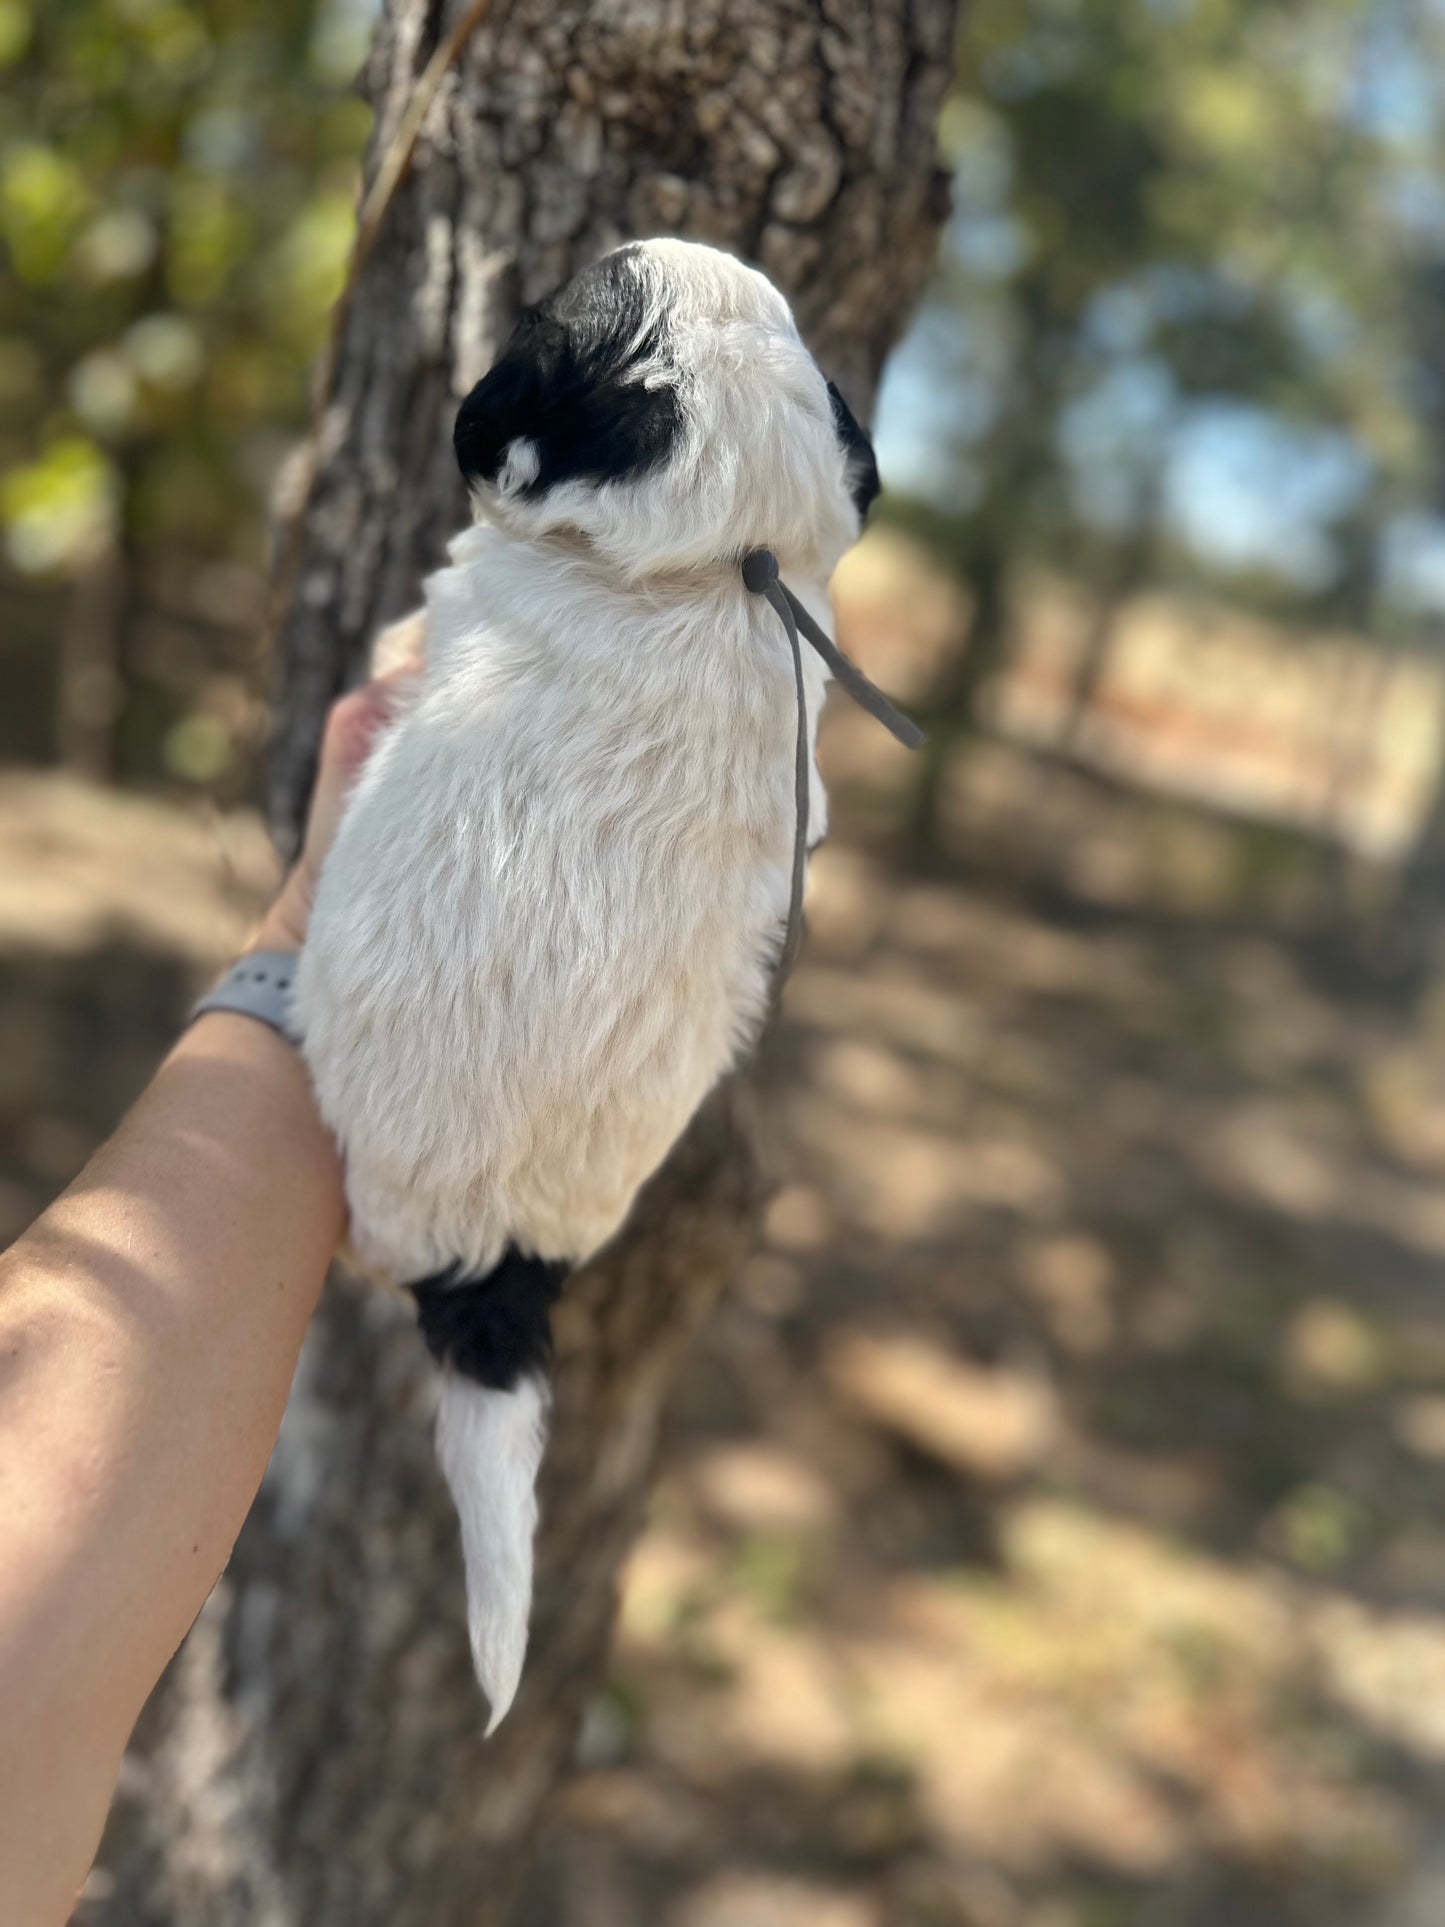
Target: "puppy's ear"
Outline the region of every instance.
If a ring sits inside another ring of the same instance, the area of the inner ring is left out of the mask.
[[[507,464],[508,451],[520,443],[508,480],[524,497],[535,498],[561,483],[582,480],[597,483],[632,479],[665,460],[683,426],[676,382],[666,373],[659,323],[647,327],[637,275],[624,250],[603,260],[538,307],[525,311],[496,364],[466,399],[457,418],[453,441],[462,473],[469,483],[496,482]]]
[[[850,492],[861,521],[866,519],[869,508],[880,492],[881,487],[875,454],[870,439],[856,420],[836,385],[831,380],[827,384],[836,434],[847,455],[847,473]]]
[[[496,363],[465,400],[455,422],[453,441],[459,466],[468,485],[497,481],[509,448],[518,441],[533,439],[546,409],[546,397],[562,380],[569,351],[564,329],[537,308],[524,311]]]

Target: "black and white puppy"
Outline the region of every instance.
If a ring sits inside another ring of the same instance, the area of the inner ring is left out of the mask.
[[[472,1651],[496,1727],[519,1685],[531,1595],[536,1476],[544,1443],[549,1308],[567,1270],[607,1242],[710,1088],[756,1039],[788,909],[794,821],[795,688],[792,660],[775,612],[742,584],[740,557],[765,546],[812,615],[827,618],[826,584],[878,486],[869,444],[804,347],[786,302],[762,274],[709,247],[665,239],[618,249],[522,318],[498,362],[461,407],[454,439],[476,514],[425,591],[425,663],[417,689],[364,768],[325,864],[297,986],[297,1013],[320,1106],[344,1151],[352,1244],[364,1266],[414,1290],[442,1370],[436,1444],[462,1526]],[[816,722],[828,673],[810,651],[804,665],[809,719]],[[811,827],[824,829],[825,803],[814,767]]]

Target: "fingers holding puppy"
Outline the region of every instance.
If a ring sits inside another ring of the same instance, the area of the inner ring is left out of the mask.
[[[317,771],[301,853],[256,935],[251,948],[299,950],[304,942],[322,864],[333,840],[352,784],[420,672],[420,660],[404,662],[334,701],[323,728]]]

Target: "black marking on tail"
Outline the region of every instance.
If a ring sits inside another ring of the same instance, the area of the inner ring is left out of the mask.
[[[570,1270],[568,1263],[529,1257],[510,1245],[497,1265],[480,1278],[467,1278],[459,1264],[407,1286],[417,1302],[421,1332],[434,1359],[491,1389],[510,1391],[527,1372],[544,1372],[551,1358],[550,1311]]]

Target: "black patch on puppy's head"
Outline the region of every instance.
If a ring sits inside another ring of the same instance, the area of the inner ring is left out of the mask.
[[[827,384],[835,431],[848,457],[847,472],[850,492],[861,521],[865,520],[869,509],[882,490],[874,449],[868,436],[856,420],[839,390],[831,380]]]
[[[675,383],[643,386],[642,364],[655,362],[663,346],[659,323],[649,321],[636,248],[622,248],[575,277],[552,297],[524,311],[498,360],[461,406],[454,431],[454,448],[467,483],[496,482],[510,445],[524,439],[536,448],[537,472],[519,491],[533,499],[560,484],[578,479],[598,483],[634,479],[665,461],[682,429],[682,411]]]

